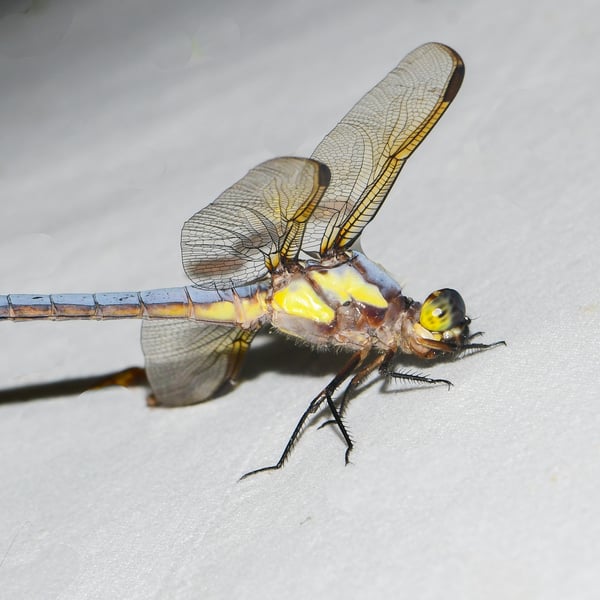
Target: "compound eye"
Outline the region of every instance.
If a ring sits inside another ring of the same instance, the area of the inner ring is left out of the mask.
[[[446,288],[431,293],[422,305],[420,317],[420,324],[428,330],[432,332],[444,332],[466,323],[466,311],[464,301],[458,292],[452,289]]]

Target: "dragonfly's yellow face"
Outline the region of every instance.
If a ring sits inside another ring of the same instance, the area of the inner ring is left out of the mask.
[[[459,293],[452,289],[446,288],[432,292],[422,305],[419,320],[414,326],[415,333],[419,339],[419,343],[427,347],[444,352],[450,352],[459,348],[464,342],[468,334],[468,328],[470,320],[466,315],[465,303]]]

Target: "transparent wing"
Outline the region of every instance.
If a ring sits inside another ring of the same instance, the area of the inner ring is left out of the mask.
[[[261,278],[282,259],[292,259],[297,257],[307,221],[321,198],[329,180],[329,169],[317,161],[303,158],[281,157],[262,163],[225,191],[213,202],[190,218],[183,227],[181,241],[184,268],[188,276],[199,287],[213,289],[226,289],[251,283]]]
[[[145,367],[147,376],[158,405],[174,407],[198,403],[209,399],[227,383],[232,381],[238,372],[244,355],[257,331],[254,331],[181,319],[145,319],[142,324],[142,347],[145,358]]]
[[[332,249],[349,247],[379,210],[404,163],[437,122],[459,90],[464,74],[464,66],[458,54],[449,47],[436,43],[430,43],[419,47],[406,56],[386,77],[363,97],[317,147],[311,158],[327,165],[331,172],[331,181],[307,226],[302,247],[304,251],[325,254]]]

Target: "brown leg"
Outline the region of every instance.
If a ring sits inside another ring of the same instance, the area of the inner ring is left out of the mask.
[[[423,375],[398,372],[393,371],[388,367],[396,352],[390,351],[386,353],[378,355],[370,362],[361,366],[360,370],[354,375],[345,389],[342,398],[338,412],[340,417],[343,417],[347,409],[353,390],[369,375],[377,369],[382,376],[407,381],[420,383],[435,384],[443,383],[449,387],[453,385],[450,381],[443,379],[434,379]],[[319,428],[336,423],[338,422],[335,419],[324,422]]]
[[[381,367],[381,365],[387,360],[387,354],[379,354],[371,362],[361,365],[361,367],[352,378],[344,390],[338,411],[340,418],[344,416],[351,397],[351,392],[369,375],[375,370]],[[332,419],[320,424],[319,429],[329,425],[336,423],[336,419]]]
[[[440,384],[444,384],[448,386],[448,390],[453,384],[448,380],[431,378],[427,376],[419,374],[411,373],[396,372],[391,369],[390,365],[395,353],[391,352],[388,352],[379,369],[380,374],[385,377],[398,380],[429,384],[433,385]]]

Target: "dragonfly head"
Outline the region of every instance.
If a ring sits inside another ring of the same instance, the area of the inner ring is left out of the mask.
[[[416,354],[424,358],[433,358],[441,353],[452,353],[460,349],[467,339],[470,320],[466,315],[465,302],[456,290],[446,288],[432,292],[422,304],[418,321],[414,322],[413,326],[414,338],[411,347]]]

